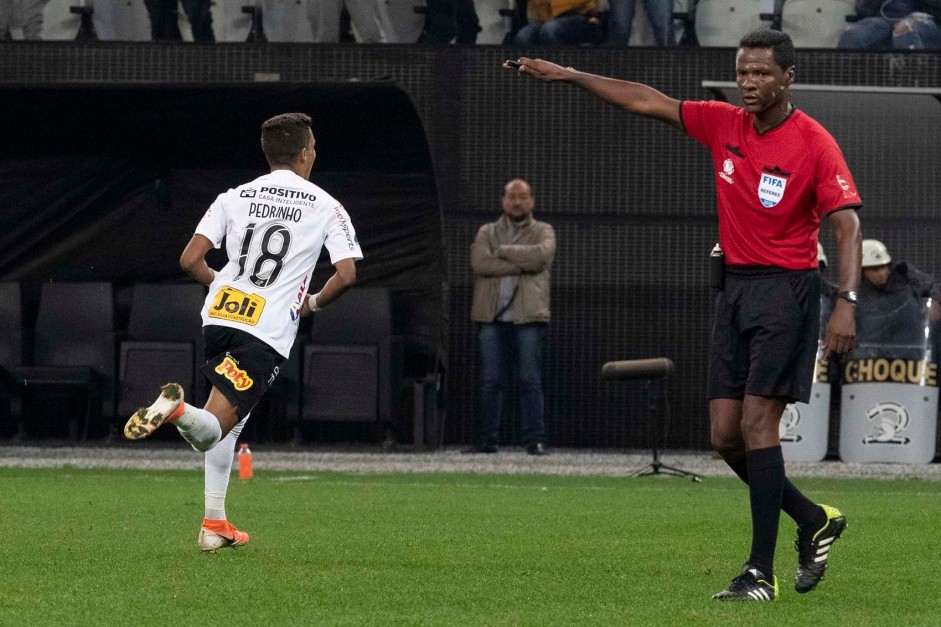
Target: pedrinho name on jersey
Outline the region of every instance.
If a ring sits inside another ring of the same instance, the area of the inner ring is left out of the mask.
[[[297,207],[287,207],[250,202],[249,216],[264,219],[268,218],[288,220],[299,222],[302,217],[302,210]]]

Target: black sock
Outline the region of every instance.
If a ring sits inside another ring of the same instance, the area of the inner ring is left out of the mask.
[[[733,461],[725,460],[727,464],[746,485],[749,483],[748,479],[747,464],[746,459],[744,456]]]
[[[795,486],[785,477],[785,482],[782,503],[782,510],[790,516],[799,526],[805,524],[812,523],[818,527],[822,527],[826,522],[826,515],[823,508],[809,499]]]
[[[753,535],[751,552],[748,562],[760,570],[768,577],[772,577],[774,555],[780,517],[785,479],[784,463],[781,446],[775,446],[746,452],[747,471],[751,510]]]
[[[799,525],[811,523],[821,528],[826,522],[826,516],[821,507],[809,499],[785,476],[781,509]],[[746,458],[742,458],[731,462],[726,460],[729,466],[744,483],[749,484]]]

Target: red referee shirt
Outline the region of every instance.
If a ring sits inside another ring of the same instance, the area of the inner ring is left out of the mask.
[[[797,270],[817,268],[817,241],[820,221],[823,215],[845,208],[861,206],[861,200],[842,153],[833,137],[818,122],[796,109],[783,123],[763,134],[758,134],[754,127],[753,116],[741,108],[720,101],[682,101],[680,112],[681,121],[689,135],[709,148],[714,161],[721,246],[728,264],[773,266]]]

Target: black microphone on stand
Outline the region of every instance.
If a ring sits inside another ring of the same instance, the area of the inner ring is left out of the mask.
[[[664,380],[674,372],[674,362],[667,357],[645,359],[612,361],[604,363],[601,370],[602,379],[611,381],[644,380],[647,392],[647,427],[653,458],[648,466],[636,472],[633,476],[640,476],[662,474],[690,477],[694,482],[701,482],[701,478],[694,473],[663,464],[660,460],[661,439],[660,426],[655,420],[658,406],[663,395]]]
[[[648,359],[613,361],[604,364],[601,372],[603,380],[624,380],[647,379],[657,379],[666,377],[674,371],[674,362],[668,358],[654,358]]]

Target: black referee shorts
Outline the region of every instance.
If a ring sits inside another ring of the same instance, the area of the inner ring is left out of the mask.
[[[203,327],[206,362],[199,370],[236,408],[240,418],[244,418],[260,400],[266,391],[273,383],[279,373],[279,366],[285,359],[274,349],[251,334],[233,328],[216,325],[207,325]]]
[[[786,399],[790,402],[809,400],[819,336],[819,319],[821,280],[818,270],[795,271],[772,267],[727,266],[724,290],[718,293],[711,335],[708,384],[708,399],[742,399],[745,394]]]

